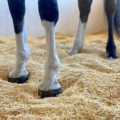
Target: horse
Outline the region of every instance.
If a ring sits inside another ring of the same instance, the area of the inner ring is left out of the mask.
[[[57,53],[55,41],[55,30],[59,17],[59,11],[58,4],[57,0],[38,0],[38,8],[39,14],[43,28],[44,28],[46,36],[46,55],[44,76],[42,80],[38,86],[38,95],[42,97],[40,98],[50,97],[54,97],[58,96],[61,92],[61,87],[57,80],[57,77],[56,77],[58,70],[60,66],[60,61]],[[15,65],[12,70],[9,74],[8,81],[12,83],[16,83],[21,84],[25,83],[28,79],[29,78],[29,74],[27,70],[26,69],[26,63],[30,55],[30,52],[27,39],[25,25],[25,19],[24,17],[26,9],[25,6],[25,0],[7,0],[10,13],[12,18],[16,42],[16,61]],[[107,20],[108,26],[108,38],[106,48],[107,56],[108,60],[110,58],[116,59],[117,58],[116,51],[116,46],[114,40],[114,31],[116,32],[119,37],[120,35],[120,0],[104,0],[105,12]],[[91,5],[93,0],[78,0],[79,15],[79,22],[77,32],[72,47],[68,53],[71,56],[76,54],[83,48],[84,44],[84,38],[88,19],[91,8]]]

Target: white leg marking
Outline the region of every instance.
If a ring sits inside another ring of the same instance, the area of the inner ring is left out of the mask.
[[[86,28],[86,23],[82,23],[81,19],[80,18],[77,31],[76,36],[71,49],[68,53],[70,56],[77,54],[83,47],[84,43],[84,39]]]
[[[16,34],[16,63],[12,71],[10,72],[9,77],[12,78],[18,78],[23,76],[28,75],[28,73],[26,69],[26,63],[30,55],[30,51],[28,45],[27,36],[26,38],[26,33],[25,24],[23,30],[20,34]]]
[[[58,57],[56,48],[55,39],[55,27],[54,22],[42,21],[42,24],[45,29],[46,35],[46,46],[47,52],[45,64],[45,68],[44,77],[42,81],[41,81],[38,89],[42,91],[46,91],[55,90],[61,88],[60,84],[57,82],[56,75],[60,65],[60,61]]]

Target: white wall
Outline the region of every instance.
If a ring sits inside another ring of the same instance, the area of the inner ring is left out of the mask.
[[[79,17],[79,13],[78,9],[77,0],[58,0],[60,13],[59,21],[58,22],[56,31],[61,33],[68,34],[74,34],[76,30],[78,22]],[[41,23],[38,12],[38,8],[37,1],[39,0],[26,0],[26,16],[27,32],[29,36],[43,36],[44,34],[44,30],[41,24]],[[93,2],[90,17],[89,15],[89,19],[87,29],[88,32],[94,32],[99,31],[105,29],[104,13],[103,6],[103,1],[101,0],[93,0]],[[8,8],[7,4],[7,0],[0,0],[0,36],[12,36],[14,35],[12,21]]]

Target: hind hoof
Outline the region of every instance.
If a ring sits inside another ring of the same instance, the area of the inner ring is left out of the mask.
[[[41,98],[52,97],[57,97],[61,92],[61,87],[60,89],[48,91],[43,91],[39,90],[38,93],[39,96],[41,96]]]
[[[21,84],[25,83],[28,79],[29,77],[29,75],[25,75],[27,76],[23,76],[19,78],[10,78],[9,76],[8,81],[8,82]]]
[[[107,50],[107,59],[109,60],[113,59],[117,59],[118,58],[116,54],[116,50]]]
[[[108,54],[107,59],[110,60],[114,59],[118,59],[119,58],[115,55]]]

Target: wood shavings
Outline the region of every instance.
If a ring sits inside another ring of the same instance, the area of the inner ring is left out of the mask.
[[[45,37],[41,38],[29,38],[29,44],[31,51],[31,56],[27,64],[27,68],[30,74],[29,80],[23,85],[13,84],[7,82],[7,76],[13,67],[15,63],[15,42],[14,38],[10,37],[0,37],[0,47],[1,45],[0,53],[1,57],[0,58],[0,114],[0,120],[120,120],[120,49],[119,44],[120,46],[120,41],[116,40],[117,52],[119,59],[115,60],[106,60],[105,46],[106,46],[107,35],[105,31],[101,33],[93,34],[87,34],[85,40],[85,45],[82,51],[78,54],[74,56],[68,56],[67,53],[71,47],[74,36],[64,35],[57,34],[56,39],[57,49],[59,57],[61,62],[61,66],[57,76],[58,80],[62,87],[62,93],[56,98],[50,98],[40,99],[37,93],[37,87],[40,81],[43,77],[44,66],[44,62],[46,53]]]

